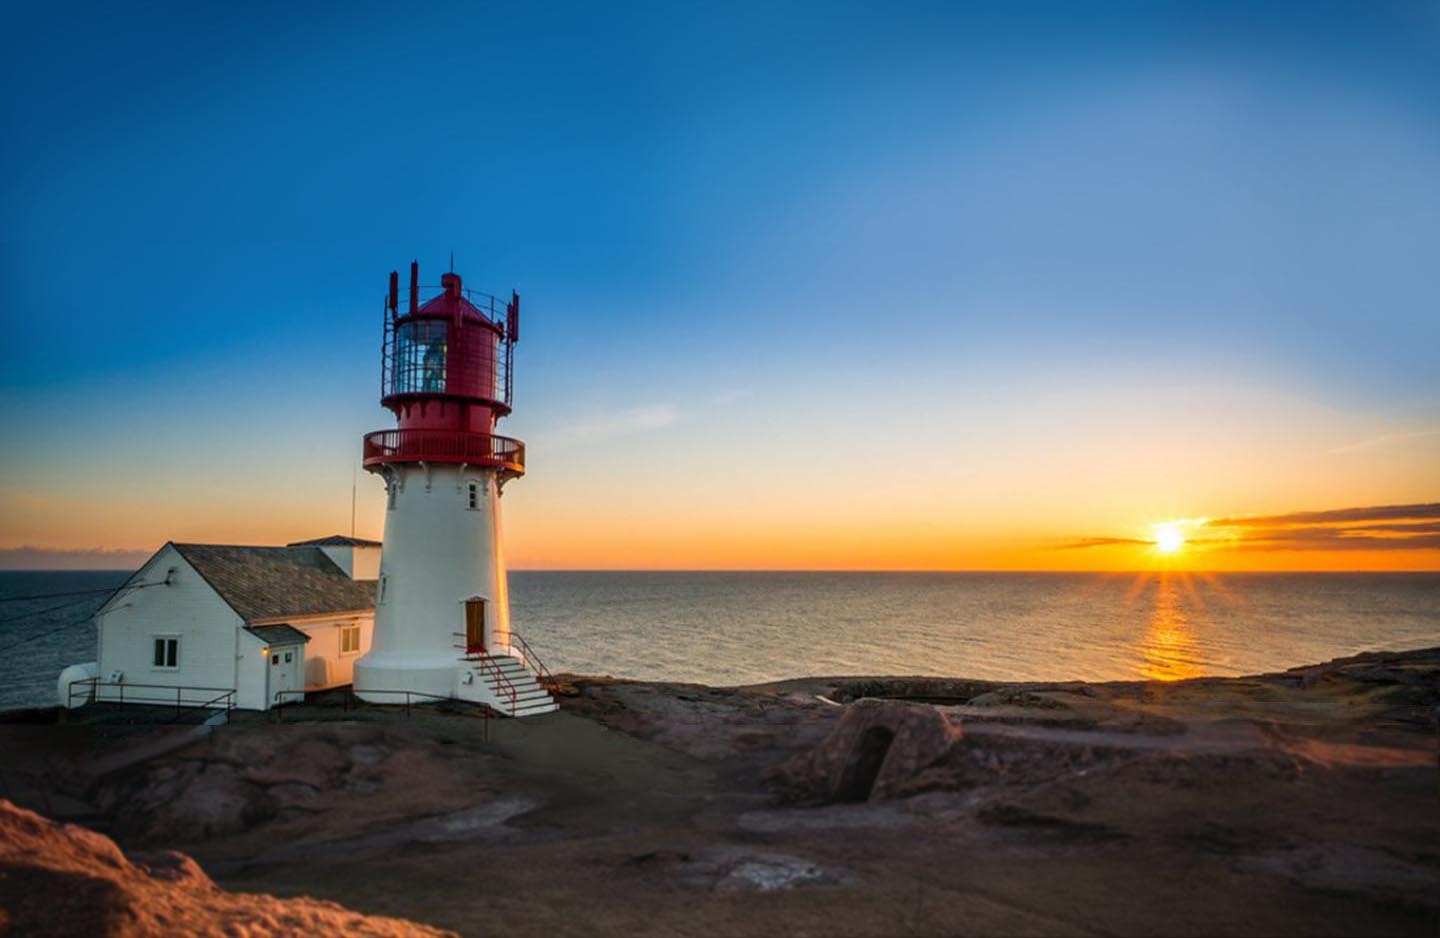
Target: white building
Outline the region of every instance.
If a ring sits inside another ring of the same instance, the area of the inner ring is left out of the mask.
[[[299,698],[301,693],[352,684],[355,661],[370,649],[381,544],[371,541],[337,536],[280,547],[213,545],[168,543],[158,551],[95,613],[98,661],[65,669],[58,682],[61,705],[78,706],[92,699],[167,704],[203,705],[233,691],[234,707],[261,711]]]

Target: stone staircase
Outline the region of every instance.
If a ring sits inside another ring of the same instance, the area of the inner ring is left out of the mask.
[[[470,666],[475,674],[475,682],[487,689],[491,705],[504,714],[513,717],[533,716],[559,710],[558,704],[550,694],[538,681],[535,674],[518,659],[507,655],[487,655],[482,663],[477,661]],[[511,688],[515,691],[512,705]]]

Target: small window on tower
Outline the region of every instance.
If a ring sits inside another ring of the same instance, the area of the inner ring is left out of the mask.
[[[391,510],[395,509],[397,485],[393,480],[387,483],[387,510]]]
[[[379,580],[378,588],[377,603],[382,603],[386,601],[388,590],[388,575],[382,575]]]
[[[475,481],[470,481],[467,487],[467,508],[470,510],[478,510],[480,507],[480,490],[479,483]]]

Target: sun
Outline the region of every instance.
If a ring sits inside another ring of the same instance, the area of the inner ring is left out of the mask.
[[[1185,538],[1183,530],[1178,522],[1167,522],[1169,523],[1156,524],[1153,529],[1153,541],[1157,550],[1164,554],[1173,554],[1179,551],[1185,544]]]

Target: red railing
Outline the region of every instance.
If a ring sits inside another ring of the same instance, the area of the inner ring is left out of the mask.
[[[479,664],[482,672],[488,674],[493,671],[495,690],[499,693],[507,694],[511,704],[511,715],[513,715],[517,705],[518,693],[517,688],[482,644],[478,646],[470,645],[467,640],[453,646],[464,651],[463,660],[469,663]],[[466,639],[465,633],[452,633],[455,637]]]
[[[516,475],[523,474],[525,449],[523,442],[507,437],[453,430],[419,429],[393,429],[371,432],[364,437],[363,460],[365,467],[397,462],[426,462],[496,467]]]
[[[525,664],[536,675],[538,682],[542,685],[551,685],[555,683],[552,673],[527,642],[520,634],[512,630],[509,635],[513,648],[517,643]]]
[[[492,656],[482,655],[476,659],[480,665],[482,672],[488,673],[492,671],[495,677],[494,685],[497,692],[508,695],[510,702],[510,715],[514,715],[517,708],[517,689]]]

